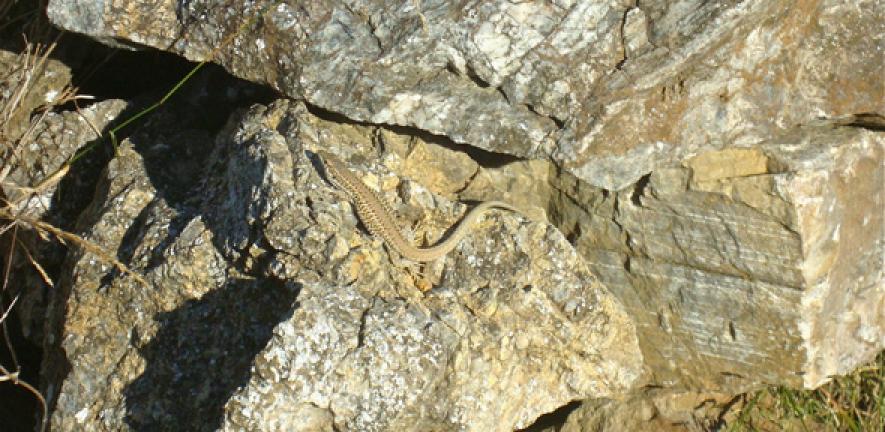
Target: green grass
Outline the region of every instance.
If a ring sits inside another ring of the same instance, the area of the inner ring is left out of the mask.
[[[876,432],[885,430],[885,351],[872,362],[858,369],[850,375],[836,378],[831,382],[815,390],[803,391],[777,387],[773,387],[748,395],[745,403],[733,420],[729,421],[725,430],[733,432],[754,431],[837,431]]]

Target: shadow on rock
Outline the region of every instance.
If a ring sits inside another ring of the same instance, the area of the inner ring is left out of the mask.
[[[126,422],[133,430],[188,430],[201,431],[216,430],[222,425],[224,405],[238,388],[247,384],[254,357],[268,342],[276,325],[292,313],[296,306],[295,299],[301,287],[276,280],[252,280],[238,279],[222,289],[211,291],[202,298],[190,301],[174,311],[159,314],[156,318],[160,327],[158,332],[140,351],[146,362],[145,371],[123,391],[127,407]]]

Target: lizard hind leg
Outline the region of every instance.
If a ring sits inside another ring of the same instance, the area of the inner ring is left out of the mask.
[[[421,297],[439,283],[444,265],[444,259],[439,259],[429,262],[417,262],[404,258],[394,251],[390,250],[390,257],[393,267],[399,269],[403,269],[408,278],[412,282],[409,284],[420,292]]]
[[[446,255],[432,261],[424,262],[420,269],[419,275],[423,280],[423,285],[419,288],[424,292],[428,291],[439,284],[442,279],[442,275],[445,267]],[[422,241],[420,247],[425,247],[432,246],[436,241],[430,239],[429,234],[430,230],[424,228],[429,224],[427,219],[425,218],[418,221],[414,232],[421,233]]]

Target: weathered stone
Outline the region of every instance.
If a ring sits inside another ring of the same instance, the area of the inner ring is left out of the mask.
[[[45,53],[32,51],[18,54],[0,50],[0,154],[0,198],[5,211],[21,219],[40,220],[55,224],[76,218],[77,212],[65,212],[75,206],[59,197],[59,184],[64,179],[67,191],[77,190],[84,177],[68,172],[66,165],[75,153],[95,143],[101,132],[128,104],[120,100],[108,100],[89,105],[77,111],[54,111],[56,105],[69,89],[71,73],[69,68],[57,60],[42,57]],[[51,270],[63,259],[64,251],[57,243],[40,241],[49,236],[32,232],[26,224],[13,228],[3,224],[4,240],[15,240],[15,244],[3,242],[4,251],[9,251],[5,297],[15,299],[15,312],[23,335],[39,347],[43,339],[42,329],[45,319],[46,293],[52,289]]]
[[[236,75],[272,86],[339,124],[275,106],[223,135],[238,157],[214,159],[200,215],[213,233],[213,250],[240,274],[282,282],[296,280],[314,309],[281,310],[249,344],[256,372],[236,383],[241,390],[211,390],[209,408],[182,404],[172,396],[151,395],[152,409],[137,407],[134,424],[153,424],[164,410],[224,413],[223,427],[396,428],[406,424],[422,429],[513,427],[556,405],[525,408],[538,395],[561,402],[582,392],[557,389],[548,362],[537,368],[549,394],[519,386],[496,374],[490,358],[514,356],[488,347],[508,329],[524,337],[516,346],[528,350],[543,345],[511,315],[525,299],[506,289],[543,257],[532,250],[561,244],[550,226],[495,212],[460,248],[458,258],[406,273],[394,256],[389,263],[378,240],[361,235],[349,205],[329,197],[303,156],[305,148],[334,148],[371,187],[396,205],[408,235],[419,243],[434,242],[464,211],[451,200],[503,199],[554,225],[577,250],[579,257],[550,261],[558,272],[540,292],[591,277],[583,262],[615,293],[635,322],[651,385],[732,393],[771,383],[813,387],[862,363],[885,346],[883,127],[885,115],[882,6],[876,2],[828,0],[805,2],[651,2],[603,1],[509,2],[391,1],[231,2],[80,2],[49,1],[49,16],[60,26],[105,40],[143,44],[179,53],[193,60],[213,59]],[[339,385],[309,381],[290,385],[337,355],[342,356]],[[425,351],[420,365],[389,358],[391,340],[408,341]],[[455,351],[473,360],[452,382],[440,363]],[[588,411],[629,413],[637,399],[622,406],[588,403]],[[478,398],[475,382],[515,399],[502,401]],[[547,344],[552,359],[582,342]],[[471,271],[489,262],[511,269],[505,273]],[[329,347],[334,336],[354,347],[344,354]],[[357,357],[378,373],[358,379]],[[519,373],[536,366],[529,355],[516,361]],[[298,339],[319,327],[328,340]],[[298,357],[286,344],[299,344],[314,357]],[[455,286],[463,296],[446,297],[439,287]],[[616,361],[632,374],[632,357]],[[448,310],[457,320],[427,313]],[[426,333],[408,331],[426,322]],[[398,379],[395,389],[377,383]],[[473,278],[490,281],[478,289]]]
[[[595,400],[587,401],[570,413],[566,421],[558,431],[565,432],[615,431],[645,432],[699,432],[713,430],[720,426],[720,417],[732,395],[703,392],[680,392],[663,389],[649,389],[625,400]]]
[[[570,236],[595,273],[619,298],[637,323],[644,356],[658,384],[735,393],[768,382],[812,388],[871,359],[885,344],[883,264],[885,198],[883,166],[884,135],[863,129],[808,126],[751,148],[700,154],[679,167],[660,168],[631,190],[609,196],[596,206],[583,208],[573,203],[590,202],[589,193],[565,180],[559,188],[566,197],[562,211],[552,221]]]
[[[225,2],[214,0],[188,2],[180,7],[173,2],[79,2],[75,8],[65,1],[50,0],[48,14],[56,25],[104,40],[127,41],[175,51],[194,61],[212,58],[237,76],[271,85],[286,94],[355,120],[412,127],[491,151],[532,158],[549,158],[590,184],[613,190],[625,188],[658,166],[679,161],[706,148],[758,144],[810,119],[885,112],[885,83],[876,77],[883,75],[881,38],[871,36],[885,33],[882,5],[828,0],[809,2],[656,2],[640,4],[617,0],[541,2],[480,1],[468,2],[397,0],[369,2],[322,0],[307,2]]]
[[[618,397],[639,384],[644,372],[634,329],[616,301],[597,283],[567,240],[553,226],[504,212],[491,213],[444,261],[439,283],[423,294],[418,290],[416,269],[392,255],[361,230],[350,205],[323,179],[313,153],[318,147],[337,152],[362,178],[373,172],[384,198],[414,208],[403,215],[421,215],[422,229],[436,239],[465,208],[430,193],[413,179],[409,201],[399,197],[399,177],[385,166],[409,166],[393,152],[380,159],[372,145],[373,127],[337,124],[311,116],[301,105],[282,101],[267,107],[255,106],[220,135],[202,181],[193,180],[190,198],[203,202],[197,208],[167,201],[163,174],[151,171],[143,158],[126,143],[108,168],[102,187],[105,191],[84,215],[85,237],[109,250],[127,250],[130,265],[151,283],[146,287],[82,253],[73,258],[68,298],[60,294],[52,313],[55,343],[60,343],[71,370],[62,382],[57,360],[48,362],[45,375],[56,377],[59,388],[52,426],[57,429],[320,430],[509,430],[529,425],[536,417],[576,398]]]
[[[0,185],[0,196],[5,197],[13,214],[31,220],[42,220],[59,225],[66,221],[73,225],[72,220],[78,212],[72,210],[82,203],[59,198],[59,184],[64,180],[68,196],[78,196],[77,192],[84,193],[83,182],[89,176],[76,171],[72,172],[64,167],[76,152],[84,150],[101,139],[98,134],[126,108],[127,103],[120,100],[105,100],[76,111],[48,112],[33,124],[24,141],[10,147],[13,151],[8,165],[0,165],[10,168]],[[40,238],[51,238],[45,232],[40,235],[22,230],[16,236],[17,243],[27,249],[28,254],[13,254],[12,265],[15,283],[11,284],[19,295],[16,310],[23,335],[39,346],[43,340],[43,330],[46,313],[46,296],[53,288],[45,272],[63,260],[65,252],[61,245],[54,242],[42,242]],[[41,271],[36,271],[32,259],[41,266]]]
[[[43,58],[44,52],[37,52],[32,50],[17,54],[0,48],[0,104],[2,104],[4,117],[0,123],[0,141],[12,143],[20,139],[32,124],[31,117],[40,107],[51,109],[65,91],[71,80],[70,68],[61,62],[51,58]],[[14,165],[15,159],[6,160],[0,159],[0,168],[10,162]],[[4,153],[0,157],[11,158]]]
[[[20,142],[16,152],[11,155],[9,167],[13,168],[0,186],[16,213],[38,220],[51,206],[51,200],[56,191],[57,183],[64,176],[57,176],[58,172],[71,158],[78,151],[84,149],[102,138],[99,134],[127,107],[127,102],[120,100],[109,100],[93,104],[77,111],[49,112],[33,125],[26,142]]]
[[[465,187],[477,173],[479,165],[466,154],[445,148],[440,146],[426,145],[420,143],[410,148],[408,152],[402,155],[403,159],[402,173],[409,177],[419,179],[424,183],[435,193],[451,197]]]

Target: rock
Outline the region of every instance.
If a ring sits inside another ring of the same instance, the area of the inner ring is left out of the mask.
[[[386,165],[409,166],[393,152],[380,159],[372,144],[375,128],[322,121],[294,102],[280,101],[268,106],[256,106],[231,121],[217,140],[201,180],[192,182],[188,202],[202,204],[188,207],[167,200],[163,174],[148,171],[142,156],[125,143],[103,177],[102,193],[84,215],[85,237],[109,250],[127,251],[128,262],[150,282],[146,287],[82,252],[71,259],[70,294],[55,298],[51,327],[71,370],[63,380],[58,361],[47,361],[44,375],[56,377],[54,429],[325,430],[425,430],[429,428],[507,431],[529,425],[536,417],[574,399],[616,397],[639,385],[645,374],[634,328],[616,300],[596,281],[568,241],[554,227],[507,212],[493,212],[442,262],[439,280],[425,292],[419,291],[422,270],[396,257],[361,229],[350,204],[323,178],[313,152],[320,147],[338,153],[360,177],[374,177],[383,197],[423,221],[422,230],[435,239],[465,208],[431,193],[416,180],[404,181]]]
[[[645,359],[659,384],[735,393],[767,383],[813,388],[870,360],[885,346],[883,251],[885,201],[883,161],[885,137],[880,133],[860,129],[806,126],[752,148],[705,152],[685,161],[684,167],[659,168],[630,190],[598,199],[595,206],[583,208],[574,203],[593,202],[594,189],[565,181],[558,188],[563,195],[561,213],[554,219],[590,263],[591,269],[624,303],[637,325]]]
[[[77,204],[63,198],[59,191],[61,184],[70,195],[81,195],[90,175],[66,165],[75,154],[99,142],[99,135],[127,106],[127,102],[112,99],[94,103],[76,111],[60,110],[56,105],[70,87],[71,70],[57,59],[34,57],[34,53],[15,54],[0,49],[0,105],[3,109],[0,136],[4,148],[0,152],[0,196],[8,212],[20,220],[41,221],[60,226],[75,220]],[[30,230],[28,223],[21,223],[7,239],[16,239],[16,253],[11,254],[7,298],[16,298],[15,311],[23,335],[37,346],[42,345],[47,293],[53,289],[51,275],[64,257],[64,249],[56,242],[41,241],[52,236]],[[4,241],[3,248],[12,247]]]
[[[227,377],[211,375],[218,385],[201,383],[192,359],[184,381],[201,392],[200,406],[146,389],[175,375],[173,366],[157,366],[135,390],[128,425],[138,427],[187,422],[196,411],[217,421],[204,428],[389,429],[499,429],[525,426],[540,414],[574,399],[589,398],[585,416],[659,405],[635,390],[643,384],[696,394],[734,394],[768,383],[810,388],[863,363],[885,347],[883,148],[885,89],[880,39],[869,36],[885,33],[879,9],[833,0],[798,5],[788,2],[423,2],[408,0],[387,3],[323,1],[232,5],[194,1],[181,6],[135,1],[125,8],[50,0],[48,14],[57,25],[101,39],[158,47],[195,60],[213,60],[237,76],[268,85],[304,103],[318,118],[283,102],[252,111],[222,134],[203,187],[184,192],[202,200],[198,210],[184,210],[173,225],[201,232],[213,265],[233,268],[212,281],[225,288],[234,273],[249,287],[271,279],[279,291],[264,293],[273,313],[249,337],[226,328],[217,339],[245,338],[233,384]],[[531,219],[493,212],[446,262],[415,269],[385,252],[378,239],[364,235],[349,203],[317,177],[310,149],[331,148],[395,209],[416,243],[433,243],[464,211],[452,201],[502,199],[519,206]],[[591,318],[547,313],[582,298],[608,317],[612,339],[630,340],[630,331],[594,275],[616,296],[635,325],[647,375],[641,374],[630,342],[604,355],[615,355],[610,369],[576,351],[603,346]],[[156,348],[151,361],[160,365],[175,352]],[[296,293],[301,307],[277,304]],[[331,368],[339,381],[316,381]],[[197,359],[208,357],[198,344],[189,346]],[[160,247],[150,243],[128,248],[145,252]],[[116,237],[103,242],[116,250],[123,242]],[[177,262],[169,252],[151,262]],[[556,301],[532,302],[536,294]],[[172,322],[192,319],[183,311]],[[628,400],[600,403],[602,397]],[[666,418],[680,418],[674,407]]]
[[[41,107],[51,109],[70,84],[71,78],[71,69],[61,62],[51,58],[42,58],[44,53],[30,52],[16,53],[0,49],[0,100],[3,106],[2,130],[0,130],[0,139],[12,142],[18,141],[32,124],[31,116]],[[3,154],[4,159],[10,156]]]
[[[8,174],[0,187],[0,193],[12,206],[12,212],[20,218],[31,220],[40,220],[59,226],[73,225],[71,221],[82,203],[60,198],[59,185],[63,183],[69,196],[83,196],[86,192],[90,175],[82,170],[64,168],[76,152],[84,150],[102,140],[96,133],[103,130],[128,106],[123,100],[105,100],[76,111],[48,112],[33,124],[26,141],[20,142],[10,164]],[[23,335],[39,346],[43,343],[43,329],[46,313],[46,296],[54,288],[42,272],[49,272],[63,260],[65,251],[57,242],[43,242],[40,238],[53,238],[44,232],[39,235],[22,229],[16,236],[20,245],[24,245],[30,255],[16,254],[12,263],[16,289],[20,296],[16,308]],[[36,271],[30,259],[40,264],[42,271]]]
[[[239,77],[267,84],[292,97],[358,121],[411,127],[490,151],[527,158],[550,159],[589,184],[612,190],[624,189],[660,165],[677,162],[709,147],[758,144],[815,118],[838,119],[852,114],[885,112],[884,81],[868,78],[882,75],[881,49],[873,35],[885,31],[880,15],[838,0],[820,0],[802,8],[788,2],[668,2],[637,5],[624,1],[511,2],[502,0],[478,2],[420,2],[405,0],[389,3],[322,1],[233,5],[223,2],[191,2],[180,8],[173,3],[133,1],[126,8],[108,7],[101,1],[70,2],[51,0],[47,14],[57,26],[102,40],[145,45],[173,51],[195,61],[212,59]]]
[[[99,135],[127,106],[127,102],[120,100],[105,100],[76,111],[48,112],[33,125],[27,141],[20,143],[18,150],[13,156],[14,163],[9,164],[10,171],[2,186],[4,195],[14,204],[14,212],[35,219],[40,219],[52,206],[51,200],[56,192],[58,182],[64,177],[64,171],[60,177],[59,172],[77,151],[83,150],[103,139]]]
[[[677,432],[714,430],[721,425],[718,418],[724,407],[731,402],[731,395],[705,392],[682,392],[664,389],[647,389],[625,400],[588,400],[569,414],[568,418],[561,428],[561,432],[615,431],[620,430],[635,432]]]

